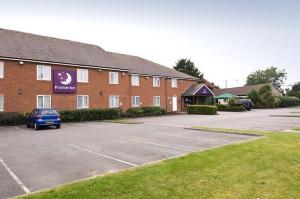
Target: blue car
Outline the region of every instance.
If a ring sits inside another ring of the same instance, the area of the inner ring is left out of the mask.
[[[54,126],[59,129],[61,126],[61,121],[60,116],[56,110],[52,109],[34,109],[29,116],[27,122],[27,128],[33,128],[36,130],[37,130],[41,127],[46,126]]]

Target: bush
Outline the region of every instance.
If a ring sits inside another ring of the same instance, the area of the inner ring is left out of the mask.
[[[154,106],[152,107],[142,107],[143,112],[143,116],[152,116],[165,115],[166,113],[165,109],[158,107]]]
[[[59,112],[61,117],[62,122],[67,122],[86,121],[100,120],[111,119],[117,119],[121,117],[121,110],[119,109],[84,109],[80,110],[67,110],[61,111]]]
[[[253,90],[248,94],[248,98],[251,99],[254,104],[254,108],[273,108],[276,106],[275,97],[273,96],[272,89],[270,85],[265,85],[261,87],[260,88],[258,91]]]
[[[128,109],[127,110],[125,116],[130,117],[142,117],[144,112],[141,108],[130,108]]]
[[[192,114],[209,115],[213,115],[217,114],[217,112],[218,108],[216,106],[206,105],[188,105],[187,108],[187,112],[188,114]]]
[[[217,105],[218,111],[234,112],[241,112],[246,111],[245,107],[241,105],[233,106]]]
[[[228,102],[228,104],[232,106],[236,105],[239,101],[239,99],[237,98],[230,98]]]
[[[284,96],[280,97],[280,102],[279,107],[287,107],[296,106],[300,105],[300,101],[299,98],[290,96]]]
[[[21,125],[26,124],[27,119],[27,115],[26,114],[18,113],[1,113],[0,116],[0,125],[12,126],[15,125]]]

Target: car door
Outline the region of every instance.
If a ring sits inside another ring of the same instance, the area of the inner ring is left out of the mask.
[[[37,109],[36,109],[32,111],[28,119],[30,125],[33,125],[35,122],[38,111]]]

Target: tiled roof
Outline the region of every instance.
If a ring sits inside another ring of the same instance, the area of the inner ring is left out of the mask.
[[[221,95],[225,93],[228,93],[233,94],[239,96],[246,96],[253,90],[259,90],[259,88],[267,84],[260,84],[256,85],[246,85],[242,87],[237,87],[221,89],[214,89],[214,93],[216,96]],[[278,91],[272,86],[271,85],[273,93],[278,96],[279,95],[281,95],[282,94]]]

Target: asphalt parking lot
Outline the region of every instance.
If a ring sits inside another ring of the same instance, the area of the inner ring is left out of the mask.
[[[177,127],[140,124],[119,124],[100,122],[88,122],[86,123],[78,123],[64,124],[61,129],[50,129],[35,131],[24,126],[0,128],[0,198],[5,198],[35,191],[86,178],[105,173],[112,172],[153,162],[164,159],[178,156],[197,151],[245,140],[250,136],[194,131]]]

